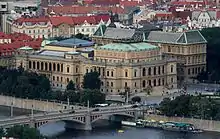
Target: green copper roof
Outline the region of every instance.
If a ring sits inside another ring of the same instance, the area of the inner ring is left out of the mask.
[[[107,27],[105,26],[107,25],[100,25],[99,27],[93,35],[96,36],[103,36],[105,32]]]
[[[152,49],[157,49],[158,47],[159,46],[155,46],[148,43],[112,43],[110,44],[109,44],[97,47],[97,49],[111,50],[114,51],[144,51]]]

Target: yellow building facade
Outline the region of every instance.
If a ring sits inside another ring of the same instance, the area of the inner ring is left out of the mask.
[[[188,80],[193,78],[197,76],[199,72],[206,71],[206,46],[207,42],[200,32],[196,30],[191,30],[193,31],[188,31],[180,33],[166,32],[154,31],[150,32],[150,33],[147,38],[147,42],[160,47],[164,59],[176,59],[177,61],[177,71],[178,79],[179,83],[187,82]]]
[[[73,80],[77,87],[82,87],[83,77],[86,73],[93,71],[99,72],[101,81],[101,92],[108,94],[118,94],[124,91],[129,86],[131,93],[143,92],[147,87],[158,88],[176,88],[177,82],[176,60],[165,60],[161,58],[161,52],[160,47],[155,46],[147,43],[113,43],[109,44],[95,47],[93,60],[83,56],[78,52],[71,52],[48,50],[43,50],[34,54],[24,55],[17,56],[16,61],[16,65],[17,67],[21,65],[28,70],[35,71],[39,73],[44,74],[51,80],[51,84],[54,89],[60,89],[64,90],[69,81]]]

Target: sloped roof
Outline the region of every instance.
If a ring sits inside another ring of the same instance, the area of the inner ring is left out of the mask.
[[[115,28],[107,28],[103,36],[103,37],[107,38],[118,39],[127,39],[132,38],[135,33],[135,29],[129,29]]]
[[[76,38],[72,38],[64,40],[57,42],[53,42],[48,45],[52,45],[57,46],[68,47],[75,47],[73,46],[81,47],[85,47],[94,45],[94,42],[89,41]]]
[[[109,50],[116,51],[125,51],[129,52],[134,51],[146,51],[152,49],[157,49],[158,47],[159,46],[152,45],[148,43],[143,43],[143,42],[141,43],[112,43],[97,47],[97,49]]]
[[[105,32],[107,27],[105,26],[107,25],[100,25],[99,27],[93,35],[94,36],[103,36]]]
[[[217,11],[209,10],[211,11],[193,11],[192,14],[192,20],[195,20],[193,19],[197,20],[201,14],[206,13],[208,14],[211,19],[216,19],[217,17]]]
[[[91,5],[87,6],[71,5],[66,6],[66,5],[64,6],[48,6],[48,11],[47,9],[48,14],[52,12],[52,11],[56,14],[63,14],[61,15],[70,14],[84,14],[93,13],[94,11],[97,12],[102,12],[102,13],[110,10],[114,13],[117,13],[122,14],[126,12],[126,10],[124,8],[120,7],[112,6],[114,7],[104,6],[93,6]]]
[[[163,43],[180,44],[190,44],[203,43],[207,43],[207,42],[200,32],[197,30],[191,30],[193,31],[188,31],[180,33],[178,32],[179,33],[157,31],[153,31],[149,33],[148,37],[146,37],[146,41],[149,42],[158,42]]]

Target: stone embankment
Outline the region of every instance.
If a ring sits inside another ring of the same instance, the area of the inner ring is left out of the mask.
[[[220,121],[208,120],[198,119],[192,118],[176,117],[170,117],[158,115],[147,115],[146,114],[145,119],[149,120],[153,120],[151,119],[158,121],[166,121],[181,122],[190,123],[194,124],[197,128],[202,129],[206,131],[211,131],[220,132]]]
[[[80,106],[71,105],[65,104],[54,102],[45,101],[41,100],[37,100],[27,99],[17,98],[9,96],[0,95],[0,105],[5,106],[11,107],[12,106],[16,108],[27,109],[31,109],[39,111],[57,111],[67,109],[78,109]]]

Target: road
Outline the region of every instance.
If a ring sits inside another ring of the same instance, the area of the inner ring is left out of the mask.
[[[163,96],[162,97],[162,93],[158,93],[158,91],[156,94],[152,93],[151,95],[146,95],[146,93],[138,93],[130,97],[137,96],[141,97],[141,100],[146,103],[149,104],[159,103],[164,99],[162,98],[168,97],[172,98],[177,96],[181,94],[179,91],[181,90],[179,89],[172,89],[174,90],[169,90],[169,94],[163,94]],[[220,88],[220,84],[207,84],[202,83],[198,84],[187,84],[187,93],[192,94],[192,95],[196,93],[194,92],[203,93],[207,93],[209,92],[205,90],[219,90]],[[109,99],[124,102],[125,99],[123,98],[119,95],[110,95],[106,97]]]

